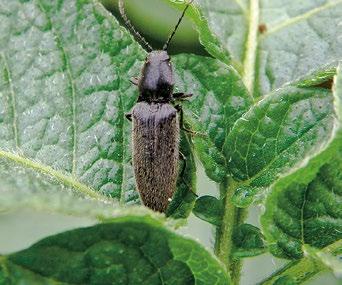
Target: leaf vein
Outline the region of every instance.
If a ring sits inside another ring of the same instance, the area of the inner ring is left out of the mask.
[[[52,285],[56,285],[61,284],[59,281],[51,277],[46,276],[38,272],[34,271],[26,266],[22,265],[22,264],[20,265],[11,261],[7,259],[6,258],[6,262],[9,263],[13,264],[15,266],[24,269],[22,270],[26,270],[37,276],[40,276],[45,279],[48,283]]]
[[[77,111],[76,98],[76,89],[74,79],[72,74],[71,67],[68,56],[66,51],[63,47],[61,36],[55,29],[51,18],[48,13],[43,6],[40,0],[38,0],[39,6],[41,10],[50,24],[52,33],[53,33],[57,46],[60,52],[61,52],[63,64],[63,68],[66,72],[67,79],[70,87],[70,93],[72,100],[71,104],[72,118],[72,125],[71,129],[72,133],[72,176],[76,176],[77,158],[76,160],[77,154],[77,132],[76,115]]]
[[[0,158],[6,159],[15,163],[22,166],[27,169],[31,169],[39,172],[47,176],[49,176],[65,185],[70,187],[86,196],[105,202],[108,201],[108,198],[101,194],[97,192],[88,186],[79,181],[75,180],[75,177],[65,174],[60,171],[56,170],[49,166],[22,156],[21,155],[2,150],[0,150]]]
[[[305,243],[305,234],[304,230],[305,226],[305,221],[304,219],[306,202],[308,198],[309,187],[305,187],[305,189],[303,195],[303,199],[301,208],[300,212],[301,212],[300,220],[301,228],[301,241],[304,246]]]
[[[19,144],[18,125],[18,117],[16,109],[16,95],[14,91],[11,74],[8,63],[6,57],[5,53],[0,53],[0,57],[1,57],[4,63],[4,66],[7,77],[10,93],[10,107],[12,111],[12,117],[13,117],[12,121],[13,135],[14,135],[15,147],[17,149],[19,148]]]
[[[267,31],[264,35],[264,37],[265,37],[274,33],[282,29],[307,19],[314,15],[319,13],[325,10],[333,7],[338,5],[342,3],[342,0],[338,0],[333,2],[327,3],[311,10],[301,15],[291,18],[288,19],[275,26]]]

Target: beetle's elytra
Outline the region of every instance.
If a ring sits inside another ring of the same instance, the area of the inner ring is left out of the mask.
[[[176,109],[171,104],[163,103],[154,103],[138,102],[132,111],[133,133],[133,162],[137,188],[145,205],[154,210],[164,212],[175,191],[178,173],[179,143],[179,123]]]
[[[124,11],[123,0],[119,0],[119,4],[120,12],[128,27],[140,41],[149,51],[139,79],[132,80],[132,83],[138,86],[139,92],[138,101],[131,112],[128,116],[132,121],[133,127],[132,135],[133,145],[133,165],[137,188],[144,205],[156,211],[165,212],[170,201],[176,189],[176,184],[178,176],[179,148],[180,129],[181,121],[179,116],[181,109],[179,105],[175,105],[176,100],[182,99],[191,96],[183,93],[179,93],[173,94],[174,82],[173,71],[170,58],[167,52],[167,48],[179,25],[187,9],[192,1],[187,4],[174,30],[164,46],[163,50],[153,50],[143,37],[136,31],[126,16]]]

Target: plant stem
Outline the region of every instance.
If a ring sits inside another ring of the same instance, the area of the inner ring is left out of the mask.
[[[221,185],[221,197],[224,202],[224,212],[221,225],[217,229],[216,234],[215,249],[215,253],[219,259],[226,267],[228,272],[230,273],[233,284],[239,284],[240,277],[241,273],[242,265],[241,261],[232,258],[233,244],[233,234],[237,226],[244,222],[248,212],[244,209],[237,208],[232,202],[232,195],[234,194],[236,187],[236,183],[229,181],[230,183],[227,181]]]
[[[325,265],[318,259],[311,256],[307,257],[303,257],[302,259],[290,262],[282,268],[274,273],[270,276],[258,284],[261,285],[273,284],[277,280],[282,277],[292,278],[297,285],[311,278],[318,273],[330,269]],[[334,255],[340,253],[342,249],[342,240],[338,240],[338,241],[320,250],[322,253]]]
[[[8,277],[8,272],[6,266],[6,257],[1,255],[0,256],[0,280],[2,276],[2,278],[5,278],[7,275]]]
[[[274,284],[275,281],[282,277],[288,277],[294,279],[297,285],[313,277],[314,275],[323,270],[326,269],[323,265],[316,261],[310,258],[304,258],[300,260],[294,261],[289,263],[279,270],[275,272],[270,276],[261,282],[260,281],[259,285]]]

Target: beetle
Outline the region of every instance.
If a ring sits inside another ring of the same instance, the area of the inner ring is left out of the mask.
[[[179,169],[178,165],[180,153],[179,149],[180,133],[180,129],[186,130],[183,126],[183,112],[181,106],[176,104],[176,100],[183,100],[192,96],[192,94],[178,93],[173,93],[174,87],[174,79],[173,70],[170,57],[167,51],[168,47],[180,24],[186,12],[193,0],[189,1],[185,7],[173,31],[164,45],[162,50],[154,50],[149,44],[135,29],[125,14],[123,0],[119,0],[119,10],[121,15],[127,26],[145,47],[149,51],[142,69],[140,78],[135,78],[130,81],[138,86],[139,96],[137,101],[130,114],[126,117],[132,121],[133,168],[138,192],[144,205],[158,212],[165,212],[172,197],[175,192]]]

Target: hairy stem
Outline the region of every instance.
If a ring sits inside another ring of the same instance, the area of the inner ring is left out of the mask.
[[[0,280],[8,275],[7,269],[5,264],[6,260],[6,257],[5,257],[1,255],[0,256]]]
[[[280,278],[289,278],[293,280],[297,284],[303,283],[305,281],[311,278],[321,272],[330,269],[325,265],[318,259],[311,256],[307,256],[302,258],[302,259],[290,262],[282,268],[275,272],[270,276],[259,283],[259,285],[274,284],[274,282]],[[340,253],[342,250],[342,240],[340,240],[328,246],[321,250],[322,253],[335,255]]]
[[[289,263],[279,270],[275,272],[270,276],[261,282],[260,281],[259,285],[274,284],[274,282],[280,278],[290,278],[296,282],[297,285],[311,278],[319,272],[326,268],[314,260],[307,258],[300,259],[302,260],[293,261]]]
[[[236,184],[232,181],[228,181],[232,183],[223,183],[221,186],[221,197],[224,202],[224,213],[221,226],[217,227],[215,246],[215,253],[221,262],[225,265],[231,276],[233,284],[239,284],[240,277],[241,273],[242,265],[241,261],[232,258],[233,244],[233,234],[237,226],[244,222],[245,218],[246,220],[247,210],[238,208],[232,203],[232,196],[234,193],[236,188]]]

